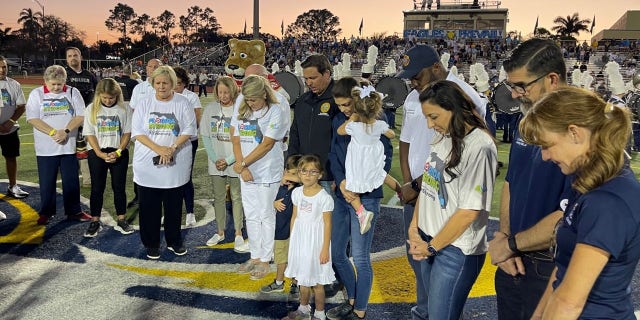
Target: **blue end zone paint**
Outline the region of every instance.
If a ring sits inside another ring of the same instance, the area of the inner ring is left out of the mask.
[[[133,234],[124,236],[109,226],[103,225],[103,230],[94,238],[83,238],[88,223],[67,221],[62,209],[62,196],[57,197],[58,212],[46,227],[42,245],[0,244],[0,265],[3,255],[8,253],[38,259],[48,259],[79,264],[87,262],[75,244],[99,251],[119,256],[147,261],[144,248],[141,244],[138,230]],[[145,285],[141,283],[133,283],[124,291],[124,295],[183,306],[238,315],[271,318],[275,316],[281,317],[295,305],[282,301],[246,299],[218,295],[214,292],[208,294],[192,291]],[[242,263],[248,258],[248,254],[235,254],[232,249],[219,249],[205,248],[204,243],[216,232],[217,228],[214,222],[204,226],[182,230],[188,252],[187,256],[178,257],[163,249],[160,261],[200,264],[211,264],[224,263],[235,264]],[[403,233],[402,208],[382,206],[372,246],[372,252],[378,252],[398,247],[404,246]],[[471,298],[467,301],[464,312],[464,319],[497,319],[495,295],[490,297]],[[410,319],[410,304],[402,303],[369,304],[368,311],[369,317],[375,319]],[[4,201],[0,201],[0,209],[7,214],[7,219],[0,222],[0,236],[9,234],[18,226],[20,215],[16,208]],[[640,309],[640,277],[636,271],[631,287],[635,310]],[[38,188],[23,186],[31,195],[22,201],[37,210],[39,206]],[[229,212],[225,243],[232,242],[234,233],[230,214]],[[487,234],[490,239],[498,227],[497,221],[490,219]],[[6,183],[0,183],[0,190],[6,189]],[[327,310],[335,305],[327,304]],[[47,275],[55,278],[55,273]],[[376,274],[376,278],[386,275]]]

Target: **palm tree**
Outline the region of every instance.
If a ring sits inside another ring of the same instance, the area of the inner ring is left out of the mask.
[[[42,26],[39,21],[42,19],[42,14],[39,12],[33,12],[31,8],[25,8],[20,12],[20,16],[17,22],[22,24],[22,28],[21,30],[23,34],[27,36],[31,39],[36,39],[37,34],[41,30]]]
[[[580,19],[578,13],[575,13],[571,16],[563,17],[559,16],[555,18],[553,22],[557,25],[551,28],[560,36],[569,37],[573,38],[573,35],[579,36],[580,31],[589,31],[588,27],[591,22],[591,19]]]

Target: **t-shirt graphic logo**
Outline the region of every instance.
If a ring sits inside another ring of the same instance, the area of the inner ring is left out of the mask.
[[[253,137],[256,143],[261,143],[263,139],[263,134],[258,124],[258,120],[249,120],[239,124],[239,134],[242,141],[249,142],[247,138]]]
[[[176,117],[174,113],[170,113],[150,112],[149,124],[149,129],[150,133],[158,135],[162,135],[167,134],[161,132],[170,130],[173,135],[177,137],[180,133],[180,129],[179,124]]]
[[[210,124],[211,133],[220,141],[230,141],[230,128],[231,118],[229,117],[212,116]]]
[[[1,90],[2,102],[2,106],[0,106],[1,107],[8,107],[13,105],[13,102],[10,94],[6,88],[2,88]]]
[[[104,136],[117,136],[115,135],[121,136],[122,134],[121,126],[119,117],[116,115],[112,116],[97,116],[96,121],[98,133]]]
[[[73,117],[76,111],[72,107],[70,101],[65,97],[60,98],[51,98],[43,100],[43,107],[42,105],[44,117],[48,117],[61,115],[65,115],[68,113]]]
[[[441,159],[440,159],[436,153],[431,153],[431,161],[436,163],[434,167],[428,162],[425,164],[425,168],[423,176],[423,184],[426,184],[428,188],[423,188],[423,192],[428,196],[432,198],[438,197],[438,201],[442,209],[446,208],[448,200],[448,196],[444,185],[445,181],[444,180],[443,174],[445,167],[445,162]]]

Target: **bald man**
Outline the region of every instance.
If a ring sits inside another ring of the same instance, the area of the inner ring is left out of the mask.
[[[151,82],[150,76],[162,63],[159,59],[155,59],[155,58],[148,61],[146,67],[146,81],[134,86],[129,105],[133,111],[146,97],[155,95],[155,90]],[[127,208],[131,208],[138,205],[138,194],[137,185],[134,181],[134,191],[135,195],[133,199],[127,204]]]
[[[151,82],[150,76],[162,63],[159,59],[155,59],[155,58],[148,61],[146,67],[146,81],[134,87],[133,91],[131,95],[130,106],[133,109],[147,96],[155,94],[155,90]]]
[[[253,64],[249,66],[245,69],[244,77],[251,75],[259,75],[264,77],[268,79],[273,89],[284,97],[285,97],[288,103],[290,103],[290,96],[286,90],[282,87],[271,73],[269,73],[265,66],[258,64]]]

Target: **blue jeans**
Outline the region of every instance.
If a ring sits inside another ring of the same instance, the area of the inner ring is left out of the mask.
[[[425,287],[423,282],[421,270],[421,262],[413,259],[411,255],[407,254],[408,261],[416,277],[416,287],[417,305],[411,309],[412,320],[423,320],[429,319],[428,314],[428,299]],[[404,230],[403,228],[404,239],[408,241],[408,234],[407,232],[412,219],[415,206],[411,204],[405,204],[403,214]],[[404,243],[408,252],[409,247],[408,243]]]
[[[533,259],[527,256],[522,256],[522,260],[525,270],[525,275],[519,275],[514,277],[504,272],[498,268],[495,275],[495,287],[497,296],[498,318],[502,320],[507,319],[512,320],[525,319],[529,319],[535,310],[539,301],[543,294],[555,265],[553,261],[549,259],[548,261]]]
[[[41,200],[41,207],[39,211],[39,215],[53,216],[56,212],[56,181],[59,170],[61,174],[63,195],[64,211],[67,216],[75,215],[81,212],[80,201],[80,191],[78,171],[79,169],[78,160],[75,154],[67,154],[55,156],[37,156],[37,162]]]
[[[456,320],[460,319],[467,298],[473,284],[477,278],[480,272],[487,254],[475,255],[464,255],[460,249],[454,246],[450,245],[438,251],[438,256],[432,257],[421,261],[421,269],[424,285],[426,289],[428,297],[428,319],[447,319]]]
[[[354,309],[364,311],[366,311],[372,287],[373,273],[370,255],[371,246],[375,229],[375,225],[379,215],[380,209],[380,199],[362,198],[361,201],[366,210],[372,211],[374,216],[371,222],[371,228],[364,234],[360,234],[359,224],[354,210],[351,205],[342,198],[338,198],[334,205],[334,210],[332,216],[331,254],[334,266],[343,282],[347,292],[349,299],[354,299]],[[350,263],[346,250],[350,238],[351,240],[351,249],[354,265]]]

